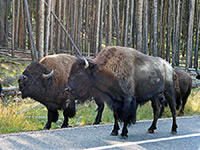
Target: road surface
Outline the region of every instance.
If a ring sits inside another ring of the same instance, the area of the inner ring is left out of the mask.
[[[200,116],[195,116],[193,117],[177,117],[178,133],[175,135],[170,134],[172,123],[172,119],[158,119],[157,129],[154,134],[150,134],[146,132],[150,125],[152,121],[140,121],[128,128],[129,131],[128,136],[129,136],[126,140],[118,138],[120,136],[111,136],[109,135],[113,127],[112,124],[103,125],[78,127],[63,129],[50,130],[29,132],[16,133],[10,134],[0,134],[0,150],[4,150],[8,149],[15,150],[30,150],[34,149],[39,150],[49,150],[53,149],[58,150],[70,150],[72,149],[77,150],[81,149],[90,150],[103,150],[107,149],[114,150],[142,150],[146,149],[151,150],[200,150]]]

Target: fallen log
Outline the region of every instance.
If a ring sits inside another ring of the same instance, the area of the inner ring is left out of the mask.
[[[2,92],[17,91],[19,90],[19,87],[18,86],[14,86],[12,87],[2,88]]]
[[[192,84],[192,88],[196,88],[200,87],[200,82],[196,83],[194,83]]]

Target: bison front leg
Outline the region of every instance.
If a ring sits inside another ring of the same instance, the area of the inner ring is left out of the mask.
[[[126,119],[124,122],[124,124],[121,135],[121,139],[127,139],[128,137],[128,131],[127,127],[128,123]]]
[[[114,109],[114,128],[111,133],[110,135],[113,136],[117,136],[118,134],[118,130],[120,129],[118,123],[118,116],[116,112],[115,111]]]
[[[160,110],[160,104],[159,99],[155,98],[153,98],[152,101],[152,106],[154,115],[154,119],[152,123],[152,124],[148,130],[148,133],[154,133],[154,129],[155,130],[158,128],[156,126],[158,118],[159,118]]]
[[[136,104],[135,106],[136,101],[134,100],[133,102],[133,98],[130,96],[126,96],[128,97],[124,99],[123,114],[123,121],[124,123],[122,131],[121,136],[122,139],[126,139],[128,136],[128,131],[127,126],[129,121],[130,122],[130,124],[134,117],[135,118],[137,118],[133,115],[131,115],[133,111],[134,113],[132,114],[136,114]],[[135,119],[134,120],[135,123]]]
[[[48,129],[48,131],[51,127],[51,123],[53,122],[56,122],[58,119],[58,111],[56,110],[54,110],[47,108],[48,110],[48,120],[44,128],[44,129]]]

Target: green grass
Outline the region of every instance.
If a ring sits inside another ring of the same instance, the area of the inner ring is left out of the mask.
[[[0,134],[7,133],[16,132],[29,131],[38,130],[42,130],[47,120],[48,119],[44,119],[38,118],[38,116],[43,117],[47,117],[47,110],[44,106],[37,102],[31,99],[25,99],[19,102],[14,100],[18,97],[6,97],[10,100],[7,102],[2,102],[0,98]],[[72,126],[76,126],[91,125],[95,119],[97,112],[97,107],[94,101],[89,101],[82,104],[78,104],[76,110],[77,108],[76,117],[69,119],[69,124]],[[0,59],[0,77],[4,82],[4,86],[17,86],[17,79],[22,72],[28,64],[14,64],[4,63],[3,59]],[[186,103],[185,112],[184,116],[200,115],[200,89],[192,89],[192,92],[188,99],[188,102]],[[138,108],[137,115],[137,121],[142,120],[148,120],[153,119],[153,112],[151,106],[151,102],[149,102],[144,105]],[[111,110],[106,106],[103,113],[102,120],[102,124],[113,123],[113,114]],[[59,121],[53,123],[51,129],[60,128],[62,124],[63,118],[62,111],[59,111]],[[169,108],[167,106],[162,118],[171,117],[171,113]],[[30,109],[39,105],[40,106],[34,109]]]

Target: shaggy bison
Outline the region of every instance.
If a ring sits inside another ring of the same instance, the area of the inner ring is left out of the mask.
[[[70,98],[68,93],[64,90],[70,70],[72,63],[77,59],[73,56],[66,54],[59,54],[57,55],[52,55],[44,57],[40,62],[33,62],[24,70],[23,74],[19,77],[18,82],[20,90],[22,93],[22,98],[30,97],[41,103],[45,105],[48,110],[48,120],[44,128],[45,129],[49,129],[51,128],[51,124],[52,122],[56,122],[58,119],[58,110],[62,109],[63,110],[64,120],[62,127],[67,127],[68,125],[68,117],[73,117],[75,114],[75,104],[74,99],[69,100]]]
[[[189,74],[185,73],[187,72],[182,71],[179,69],[175,69],[174,78],[176,82],[175,81],[175,85],[176,93],[175,91],[176,105],[177,103],[176,108],[178,111],[181,104],[181,108],[179,112],[179,115],[183,115],[184,113],[184,108],[187,101],[187,99],[191,92],[192,84],[192,79]],[[166,102],[161,103],[162,105],[160,116],[162,116],[163,111],[164,113],[164,108],[166,104]]]
[[[173,70],[169,63],[160,58],[148,56],[139,52],[136,50],[131,48],[110,46],[103,49],[98,55],[95,59],[91,60],[92,59],[79,58],[73,63],[68,80],[67,87],[68,91],[76,98],[80,100],[84,100],[89,98],[94,97],[94,99],[100,99],[106,102],[111,109],[113,110],[114,114],[114,128],[111,133],[111,135],[118,135],[119,126],[118,123],[119,120],[123,122],[123,127],[121,135],[122,138],[127,138],[128,134],[127,125],[135,122],[136,110],[137,104],[145,104],[148,100],[153,99],[158,96],[158,94],[163,92],[168,101],[173,117],[172,134],[177,132],[176,116],[175,105],[175,93],[173,77]],[[148,130],[152,133],[156,128],[156,124],[158,116],[159,115],[155,115],[154,121],[151,126]]]

